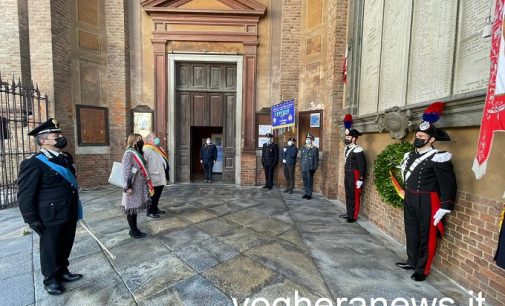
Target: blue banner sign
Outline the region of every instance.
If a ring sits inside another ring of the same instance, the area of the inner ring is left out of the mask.
[[[277,129],[281,128],[290,127],[295,125],[295,110],[294,99],[284,101],[279,104],[275,105],[271,107],[272,125],[272,129]]]

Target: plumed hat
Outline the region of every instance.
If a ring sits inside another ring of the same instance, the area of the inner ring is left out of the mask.
[[[357,137],[362,135],[359,131],[355,129],[351,129],[352,125],[352,116],[351,114],[347,114],[344,116],[344,120],[345,134],[347,136]]]
[[[444,107],[444,102],[434,102],[426,108],[422,116],[423,120],[415,132],[421,132],[425,133],[434,138],[438,141],[449,141],[450,139],[449,135],[443,130],[435,126],[434,123],[438,121],[443,111]]]

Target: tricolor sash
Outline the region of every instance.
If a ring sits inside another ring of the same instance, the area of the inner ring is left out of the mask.
[[[149,148],[155,152],[163,158],[168,165],[168,155],[161,147],[152,145],[150,144],[145,144],[144,146],[145,148]]]
[[[131,148],[129,148],[125,151],[132,153],[133,158],[139,167],[142,173],[146,178],[148,186],[148,189],[150,196],[154,196],[154,187],[153,185],[146,166],[145,161],[142,155],[140,154],[135,150]]]
[[[42,162],[62,176],[66,181],[70,183],[71,187],[75,189],[77,193],[79,190],[77,180],[74,174],[67,168],[52,162],[50,162],[48,158],[43,154],[40,154],[35,157]],[[83,212],[82,205],[80,199],[78,199],[78,220],[84,219],[83,218]]]

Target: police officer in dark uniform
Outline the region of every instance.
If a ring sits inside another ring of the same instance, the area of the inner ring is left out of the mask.
[[[433,147],[434,141],[449,141],[451,137],[444,131],[437,128],[430,122],[424,121],[415,132],[414,151],[405,154],[401,167],[405,185],[404,212],[404,218],[408,260],[404,262],[395,263],[399,267],[405,269],[411,269],[415,271],[410,278],[416,281],[423,281],[429,275],[430,269],[436,250],[437,236],[443,234],[443,225],[441,221],[445,214],[453,211],[457,188],[456,179],[451,158],[451,153],[437,150]]]
[[[213,144],[212,143],[210,138],[207,138],[205,144],[201,146],[200,155],[200,162],[203,166],[204,167],[205,175],[206,178],[205,183],[212,183],[212,174],[213,166],[215,163],[217,159],[217,147]]]
[[[304,195],[301,197],[310,201],[313,190],[313,177],[318,167],[319,155],[319,149],[313,145],[314,137],[312,134],[308,133],[306,139],[306,143],[301,149],[301,167],[302,175],[304,186]]]
[[[495,260],[497,265],[502,268],[505,269],[505,220],[504,222],[505,214],[505,209],[504,209],[501,216],[501,224],[499,232],[498,244],[496,252],[494,259]]]
[[[274,170],[276,165],[277,165],[279,153],[277,144],[273,143],[273,136],[271,133],[267,133],[266,136],[269,140],[263,144],[262,151],[262,164],[264,169],[265,177],[266,182],[264,188],[273,189],[273,184]]]
[[[345,139],[344,141],[346,145],[345,152],[345,162],[344,181],[346,196],[346,214],[339,216],[346,219],[349,224],[355,222],[359,214],[362,188],[366,175],[367,167],[365,155],[363,150],[356,142],[361,133],[355,129],[345,129]]]
[[[297,159],[298,149],[295,145],[296,141],[293,137],[288,139],[288,144],[283,150],[283,157],[284,173],[286,181],[286,187],[284,192],[288,192],[289,194],[293,194],[294,184],[295,170]]]
[[[44,288],[51,295],[61,294],[65,289],[61,283],[75,281],[81,278],[82,274],[73,274],[69,272],[68,267],[69,263],[68,259],[73,245],[77,222],[80,212],[80,207],[77,187],[70,183],[67,177],[73,175],[74,184],[76,185],[74,168],[72,156],[67,153],[63,153],[62,149],[67,145],[67,141],[62,135],[57,120],[50,119],[27,134],[35,137],[37,144],[42,147],[39,153],[21,162],[18,180],[19,190],[17,195],[20,210],[24,220],[40,237],[40,251],[41,271],[44,277]]]

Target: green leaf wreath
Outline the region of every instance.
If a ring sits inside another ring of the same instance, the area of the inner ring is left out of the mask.
[[[389,145],[378,155],[374,165],[374,175],[376,187],[383,201],[395,207],[403,207],[403,201],[397,193],[391,181],[390,174],[390,169],[398,182],[403,183],[400,172],[398,168],[404,156],[404,154],[412,150],[412,144],[405,142],[398,143],[394,143]]]

